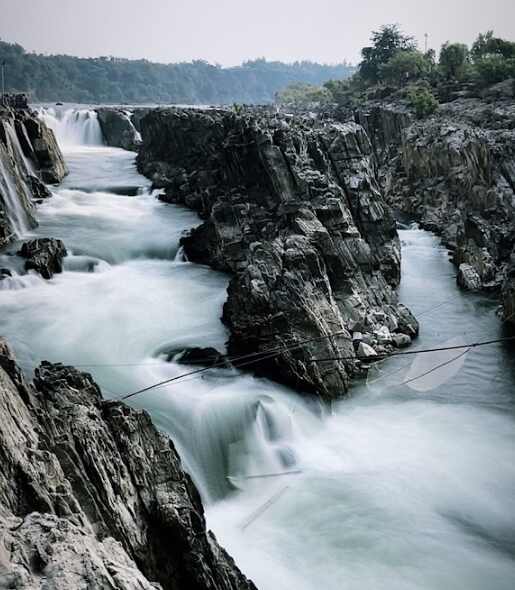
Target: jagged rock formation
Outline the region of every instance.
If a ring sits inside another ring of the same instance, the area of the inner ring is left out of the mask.
[[[0,588],[27,589],[64,589],[74,588],[144,590],[161,587],[165,590],[255,590],[254,585],[244,577],[206,528],[202,506],[197,490],[181,466],[180,460],[170,439],[156,430],[147,414],[120,403],[103,401],[99,389],[89,375],[59,364],[41,363],[32,385],[26,382],[4,341],[0,341],[0,553]]]
[[[374,104],[359,111],[355,117],[369,130],[381,168],[381,175],[386,181],[388,201],[398,210],[419,221],[421,226],[441,235],[445,243],[453,253],[453,259],[458,268],[458,283],[466,289],[499,291],[506,285],[507,292],[502,299],[509,300],[508,262],[515,248],[515,103],[511,97],[503,100],[460,99],[441,106],[437,114],[424,121],[415,121],[407,115],[402,105]],[[505,318],[513,318],[512,314],[505,314]]]
[[[98,119],[106,144],[113,147],[118,147],[132,151],[136,151],[141,142],[141,137],[132,120],[133,115],[131,111],[121,109],[112,107],[104,107],[96,109]]]
[[[8,242],[17,237],[25,230],[36,225],[34,210],[35,201],[48,197],[50,193],[43,183],[60,182],[67,172],[63,157],[52,132],[43,122],[38,119],[36,114],[25,108],[17,109],[0,107],[0,248],[4,247]]]
[[[350,377],[361,368],[355,353],[360,341],[353,341],[352,332],[364,333],[369,345],[382,353],[393,345],[392,332],[415,336],[419,327],[407,309],[398,305],[395,289],[400,274],[400,248],[394,220],[376,180],[370,143],[361,126],[354,124],[318,123],[310,118],[286,117],[255,108],[238,112],[226,110],[160,109],[151,111],[141,121],[143,144],[138,157],[139,169],[153,180],[155,185],[166,189],[162,200],[182,203],[198,211],[206,221],[183,240],[187,257],[233,274],[222,318],[230,329],[229,355],[246,354],[283,350],[280,355],[261,359],[253,368],[284,383],[331,398],[346,392]],[[313,359],[335,359],[321,362],[313,363]]]
[[[44,279],[50,279],[56,273],[61,273],[63,268],[63,260],[67,253],[64,243],[60,240],[52,238],[40,238],[23,243],[21,248],[18,253],[21,256],[26,259],[25,266],[25,271],[34,270],[40,274]]]

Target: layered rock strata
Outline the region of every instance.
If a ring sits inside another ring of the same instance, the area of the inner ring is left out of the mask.
[[[387,190],[387,198],[394,208],[420,222],[421,226],[440,235],[453,254],[453,260],[458,268],[458,284],[464,288],[472,290],[504,291],[502,298],[509,305],[512,281],[509,268],[515,245],[515,103],[511,97],[501,100],[461,99],[442,105],[435,115],[423,121],[416,121],[407,114],[404,106],[384,103],[370,105],[357,113],[356,117],[367,129],[373,142]],[[513,314],[505,312],[504,317],[513,320]]]
[[[138,158],[139,170],[165,191],[161,199],[195,208],[205,221],[182,241],[189,259],[232,274],[222,318],[230,330],[229,355],[280,353],[249,363],[254,370],[300,389],[331,399],[347,391],[350,379],[362,366],[355,353],[362,340],[381,354],[395,346],[394,333],[414,337],[419,327],[407,309],[399,305],[395,291],[400,275],[400,247],[394,218],[386,203],[375,175],[372,149],[364,129],[356,124],[319,123],[310,118],[281,116],[263,109],[241,110],[155,109],[140,120],[143,142]]]
[[[67,172],[64,160],[53,133],[33,112],[26,108],[10,108],[0,107],[0,249],[21,235],[23,231],[36,225],[34,207],[36,202],[51,195],[44,184],[60,182]]]
[[[99,389],[89,375],[59,364],[43,363],[36,371],[34,383],[27,383],[4,341],[0,341],[0,560],[0,588],[38,589],[43,588],[81,588],[123,590],[149,590],[157,588],[168,590],[255,590],[254,585],[244,577],[206,527],[200,497],[190,478],[182,469],[179,457],[170,439],[156,430],[147,414],[120,403],[103,401]]]

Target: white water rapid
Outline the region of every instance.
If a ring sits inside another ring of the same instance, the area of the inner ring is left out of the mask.
[[[389,360],[365,383],[355,386],[353,399],[334,404],[331,410],[271,382],[229,370],[213,370],[200,377],[162,387],[132,399],[133,404],[148,410],[158,426],[173,436],[185,464],[202,493],[209,525],[245,573],[263,590],[512,590],[515,577],[515,366],[513,350],[497,344],[469,352],[462,367],[422,391],[401,384],[412,363]],[[158,202],[134,167],[135,154],[103,146],[96,117],[72,110],[59,118],[50,112],[44,115],[56,131],[71,173],[40,209],[38,235],[62,238],[70,252],[64,272],[49,281],[18,273],[0,283],[0,333],[8,338],[27,373],[42,359],[73,364],[92,373],[108,397],[116,397],[185,372],[189,368],[163,360],[158,351],[189,346],[214,346],[222,350],[227,336],[220,319],[228,278],[210,269],[183,261],[177,254],[181,232],[200,222],[192,211]],[[460,336],[466,341],[500,336],[501,330],[493,301],[459,292],[445,250],[432,235],[413,228],[402,232],[404,262],[400,298],[420,316],[422,349]],[[16,265],[15,257],[0,254],[0,266]],[[280,477],[250,477],[282,472],[290,472]]]

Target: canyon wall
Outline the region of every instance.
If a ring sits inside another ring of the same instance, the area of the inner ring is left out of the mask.
[[[143,143],[138,156],[139,170],[153,180],[154,186],[165,189],[161,200],[185,205],[198,211],[204,222],[182,241],[189,259],[232,274],[222,318],[230,330],[229,355],[264,355],[249,368],[301,390],[313,392],[330,400],[347,391],[351,377],[361,372],[363,360],[409,343],[419,329],[416,321],[407,309],[398,304],[396,290],[400,277],[400,247],[395,221],[377,182],[371,145],[362,127],[354,123],[324,123],[308,117],[286,117],[265,109],[209,110],[171,108],[151,110],[140,122]]]
[[[511,97],[503,99],[461,99],[441,106],[436,114],[422,121],[415,121],[401,104],[377,103],[366,105],[356,113],[356,118],[367,130],[372,140],[388,201],[395,209],[420,222],[421,226],[440,235],[453,254],[453,260],[458,268],[458,284],[467,290],[500,292],[504,319],[514,321],[513,278],[513,259],[515,255],[515,103]]]

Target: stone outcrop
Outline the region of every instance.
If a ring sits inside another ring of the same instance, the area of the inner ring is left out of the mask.
[[[315,392],[328,399],[346,392],[350,377],[362,369],[352,338],[353,331],[365,332],[379,354],[393,348],[393,332],[415,336],[419,326],[406,308],[399,306],[395,290],[400,276],[400,247],[394,219],[375,177],[372,147],[362,127],[356,124],[319,123],[309,118],[281,116],[262,109],[240,110],[155,109],[140,120],[143,142],[138,158],[139,170],[152,179],[155,186],[165,188],[162,200],[181,203],[198,211],[205,222],[182,241],[188,258],[232,274],[222,318],[230,330],[229,355],[259,354],[247,364],[254,370],[305,391]]]
[[[22,142],[22,146],[26,156],[32,159],[36,162],[38,168],[43,182],[51,184],[56,184],[61,182],[68,171],[61,151],[59,147],[54,133],[45,123],[32,113],[29,113],[17,126],[17,132],[20,137]]]
[[[244,577],[206,527],[200,497],[190,478],[183,470],[177,453],[170,439],[156,430],[147,414],[118,402],[103,401],[100,391],[89,375],[59,364],[44,363],[37,369],[33,384],[27,383],[4,342],[0,341],[0,563],[0,588],[43,588],[59,589],[78,588],[144,590],[158,587],[167,590],[255,590],[254,585]]]
[[[423,121],[416,121],[404,115],[403,105],[373,104],[360,110],[355,116],[368,129],[379,157],[380,175],[387,189],[387,199],[395,209],[420,222],[421,226],[440,235],[453,254],[453,260],[458,268],[458,284],[465,289],[499,291],[511,282],[507,278],[509,260],[515,246],[515,100],[505,96],[502,100],[460,99],[440,106],[437,114]]]
[[[136,151],[141,142],[141,137],[132,120],[133,115],[131,111],[121,109],[112,107],[104,107],[96,109],[98,119],[106,144],[113,147],[117,147],[132,151]]]
[[[18,253],[22,257],[26,259],[25,264],[25,271],[33,270],[37,272],[45,279],[51,279],[55,273],[61,273],[63,269],[63,260],[67,253],[64,243],[60,240],[52,238],[40,238],[23,243],[21,248]]]
[[[36,225],[34,205],[39,201],[51,195],[44,182],[59,182],[67,171],[63,158],[52,131],[31,111],[25,108],[19,109],[0,107],[0,249],[27,230]]]

